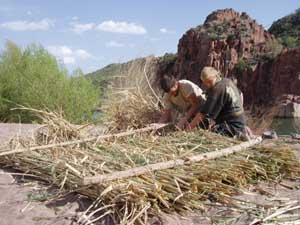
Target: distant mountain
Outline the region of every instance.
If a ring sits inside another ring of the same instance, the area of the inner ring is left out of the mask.
[[[271,33],[281,40],[282,44],[286,47],[291,48],[300,47],[300,8],[295,11],[295,12],[280,19],[274,22],[270,28],[269,27],[269,32]]]

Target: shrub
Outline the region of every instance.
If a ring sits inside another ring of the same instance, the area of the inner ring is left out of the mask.
[[[283,43],[281,44],[288,48],[295,48],[299,46],[300,46],[300,39],[296,38],[297,37],[288,36],[284,36],[280,38],[280,42]]]
[[[266,53],[261,55],[260,58],[263,62],[273,62],[275,58],[275,55],[274,54],[270,52],[271,53]]]
[[[99,99],[99,92],[91,83],[83,77],[83,73],[78,69],[73,77],[68,74],[67,70],[58,64],[55,58],[46,51],[42,46],[36,45],[29,45],[24,51],[12,42],[8,41],[5,48],[0,57],[0,120],[12,122],[32,122],[37,119],[25,111],[11,111],[17,104],[38,109],[48,109],[54,111],[63,110],[67,119],[73,122],[81,122],[91,118],[92,110],[97,106]]]
[[[297,9],[295,12],[280,19],[274,22],[270,28],[269,27],[269,32],[275,35],[276,37],[281,39],[281,43],[286,47],[291,48],[300,47],[300,37],[299,39],[300,33],[300,9]]]
[[[240,59],[236,66],[235,67],[237,73],[241,73],[248,68],[248,64],[247,63],[244,59]]]

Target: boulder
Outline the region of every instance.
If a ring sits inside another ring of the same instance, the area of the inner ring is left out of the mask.
[[[291,118],[300,118],[300,96],[290,95],[284,95],[280,97],[277,102],[278,102],[278,112],[276,113],[276,117]]]

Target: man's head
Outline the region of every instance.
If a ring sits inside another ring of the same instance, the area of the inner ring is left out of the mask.
[[[177,80],[173,77],[164,76],[161,80],[160,85],[161,83],[161,87],[166,93],[170,93],[173,96],[177,96],[178,92],[179,84]]]
[[[214,86],[216,82],[220,77],[220,72],[215,69],[216,68],[210,67],[204,67],[201,73],[200,77],[204,85],[208,88],[210,88]]]

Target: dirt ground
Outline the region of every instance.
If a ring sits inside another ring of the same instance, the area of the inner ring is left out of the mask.
[[[296,207],[300,205],[300,178],[292,181],[288,180],[284,180],[280,182],[262,182],[257,185],[248,187],[247,189],[243,190],[243,194],[232,198],[237,204],[231,207],[225,206],[208,201],[204,202],[205,212],[192,212],[182,216],[175,214],[162,214],[163,222],[156,221],[155,224],[172,225],[190,225],[231,224],[241,225],[252,224],[267,224],[300,225],[300,210]],[[0,225],[75,225],[77,217],[92,203],[84,197],[77,194],[69,194],[53,201],[50,201],[48,196],[51,192],[48,186],[44,185],[30,177],[25,177],[8,168],[1,168],[0,173]],[[31,137],[38,125],[20,124],[0,124],[0,145],[2,145],[12,137],[17,135]],[[287,138],[286,142],[294,151],[299,160],[300,157],[300,143]],[[272,221],[272,215],[279,213],[277,222]],[[272,141],[264,141],[264,145],[274,145]],[[264,219],[266,219],[265,223],[256,222]]]

